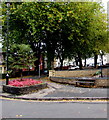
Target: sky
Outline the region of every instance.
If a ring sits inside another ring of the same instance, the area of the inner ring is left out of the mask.
[[[107,10],[107,3],[109,0],[101,0],[103,4],[105,10]]]

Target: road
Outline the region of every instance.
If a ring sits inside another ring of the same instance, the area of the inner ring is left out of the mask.
[[[107,118],[107,103],[101,103],[97,102],[93,103],[89,102],[83,103],[85,102],[41,102],[18,100],[3,99],[2,102],[2,118]]]

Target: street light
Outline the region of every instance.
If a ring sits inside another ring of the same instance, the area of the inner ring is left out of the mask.
[[[8,85],[9,80],[8,67],[8,51],[9,39],[8,41],[9,37],[9,10],[10,4],[11,3],[7,2],[7,9],[8,7],[7,14],[7,29],[6,42],[6,48],[7,46],[6,55],[6,73],[7,71],[6,76],[6,85]]]
[[[41,75],[40,74],[40,63],[39,66],[39,79]]]
[[[102,70],[102,65],[103,61],[102,57],[103,53],[100,49],[101,61],[101,77],[103,77]]]

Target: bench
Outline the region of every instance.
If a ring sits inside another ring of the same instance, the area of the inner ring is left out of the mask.
[[[86,86],[94,86],[95,82],[96,81],[88,81],[90,80],[87,81],[83,80],[85,81],[81,80],[77,80],[79,81],[73,81],[77,84],[74,85],[79,86],[83,85]]]
[[[94,86],[95,83],[94,82],[82,81],[73,81],[76,83],[76,87],[77,86],[81,85],[82,82],[82,85],[87,85]]]

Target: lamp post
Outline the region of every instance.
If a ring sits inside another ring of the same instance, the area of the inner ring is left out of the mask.
[[[8,7],[7,14],[7,29],[6,42],[6,73],[7,71],[6,76],[6,85],[8,85],[9,80],[8,67],[8,51],[9,39],[8,41],[9,37],[9,10],[10,4],[11,3],[7,2],[7,9]]]
[[[102,56],[102,51],[100,49],[101,61],[101,77],[103,77],[102,70],[102,65],[103,61]]]
[[[39,79],[40,77],[40,63],[39,65]]]

